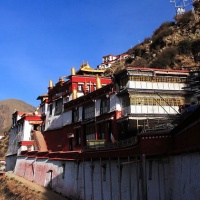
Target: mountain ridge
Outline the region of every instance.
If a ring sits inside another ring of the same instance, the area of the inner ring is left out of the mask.
[[[200,1],[196,0],[193,4],[194,10],[189,11],[181,15],[175,16],[174,19],[176,21],[171,21],[163,22],[153,33],[151,37],[147,38],[142,42],[129,49],[124,53],[129,55],[128,59],[117,61],[116,63],[112,64],[110,70],[108,67],[106,70],[106,74],[109,76],[120,71],[125,68],[130,66],[133,67],[156,68],[173,69],[179,69],[177,70],[185,69],[200,70]]]
[[[32,112],[35,111],[36,108],[33,106],[27,103],[22,100],[11,98],[3,100],[0,101],[0,132],[3,133],[6,131],[8,131],[11,126],[12,120],[12,114],[16,111],[28,112]]]

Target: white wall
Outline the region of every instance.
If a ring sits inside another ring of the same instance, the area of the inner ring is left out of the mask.
[[[31,180],[43,186],[47,186],[50,181],[50,177],[49,170],[52,170],[52,186],[54,190],[66,196],[80,199],[89,200],[93,199],[98,200],[106,199],[121,200],[125,199],[136,200],[143,200],[145,196],[149,200],[183,200],[200,199],[200,153],[191,153],[189,154],[185,154],[153,159],[149,160],[142,159],[141,163],[132,158],[130,163],[128,158],[119,159],[119,164],[117,160],[102,160],[80,162],[79,164],[73,161],[57,161],[42,159],[35,160],[32,158],[18,157],[17,163],[15,169],[15,173],[29,180]],[[65,165],[65,177],[63,178],[63,162]]]
[[[73,123],[72,122],[72,111],[71,110],[63,113],[62,114],[62,126],[69,124]]]
[[[30,136],[32,129],[32,125],[28,122],[30,121],[24,121],[23,127],[22,136],[21,140],[24,141],[29,141],[30,140]]]
[[[112,94],[111,96],[110,94],[110,111],[113,111],[118,110],[116,111],[121,111],[121,109],[120,100],[116,94]]]
[[[171,106],[164,106],[160,107],[162,106],[150,105],[131,105],[131,109],[130,112],[134,114],[141,114],[139,113],[144,114],[177,114],[179,107],[177,106],[169,107]]]
[[[53,116],[48,116],[46,120],[45,126],[45,130],[51,130],[61,128],[63,125],[63,114],[55,116],[51,115]]]
[[[183,83],[172,83],[156,82],[151,82],[135,81],[128,81],[127,85],[125,86],[129,88],[147,89],[151,89],[168,90],[183,90],[183,87],[187,86]]]

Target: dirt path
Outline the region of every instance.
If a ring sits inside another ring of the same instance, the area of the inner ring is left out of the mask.
[[[14,174],[13,172],[9,171],[10,172],[6,172],[6,176],[11,178],[11,177],[19,181],[28,187],[35,190],[36,191],[40,192],[41,193],[41,197],[42,199],[40,200],[69,200],[69,198],[66,198],[56,193],[52,190],[50,190],[35,183],[25,179],[21,177]]]

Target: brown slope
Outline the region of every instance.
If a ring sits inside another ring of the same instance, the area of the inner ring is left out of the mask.
[[[36,108],[29,104],[21,100],[13,99],[6,99],[8,100],[4,100],[0,101],[0,132],[4,131],[5,130],[11,126],[12,116],[12,114],[16,111],[28,112],[32,112],[35,111]]]
[[[111,67],[107,69],[106,73],[109,77],[112,73],[116,73],[124,68],[131,66],[134,67],[147,67],[154,68],[177,69],[185,69],[200,70],[200,1],[196,0],[193,4],[194,8],[194,11],[189,11],[182,15],[176,16],[174,17],[175,21],[171,22],[165,22],[160,25],[153,33],[151,37],[145,39],[142,43],[138,44],[132,48],[127,50],[125,53],[130,55],[126,60],[121,60],[115,63]]]

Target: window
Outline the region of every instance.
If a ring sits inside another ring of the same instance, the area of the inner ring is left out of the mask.
[[[84,119],[87,119],[95,117],[95,107],[93,104],[92,106],[88,106],[84,108]]]
[[[79,109],[77,108],[73,110],[72,111],[72,122],[78,122],[79,118]]]
[[[49,114],[51,117],[53,108],[52,104],[50,104],[49,109],[50,109]]]
[[[62,113],[62,107],[63,103],[62,105],[62,99],[60,99],[56,101],[55,104],[55,115],[58,115]]]
[[[121,78],[120,81],[120,89],[124,89],[122,88],[126,87],[126,85],[128,81],[128,77],[123,77],[125,78]]]
[[[126,107],[130,106],[130,101],[129,96],[124,96],[126,97],[122,97],[121,101],[122,107]]]
[[[17,122],[16,117],[14,117],[13,119],[12,117],[13,123],[12,125],[16,125],[16,120]]]
[[[82,91],[83,89],[82,84],[78,84],[78,91]]]
[[[101,114],[108,113],[110,110],[110,99],[109,98],[105,98],[101,100]]]
[[[105,139],[105,128],[107,124],[104,122],[105,123],[100,123],[98,126],[98,139]]]
[[[95,129],[94,125],[88,125],[86,128],[86,140],[95,140],[96,138]]]
[[[131,95],[130,100],[131,105],[149,105],[166,106],[176,106],[183,105],[184,103],[184,99],[179,97],[174,96],[174,97],[170,95],[163,96],[162,98],[160,97],[149,94],[145,93],[147,94],[143,94],[143,96],[135,95]]]
[[[75,136],[76,146],[79,146],[81,143],[80,131],[78,130],[76,130]]]

